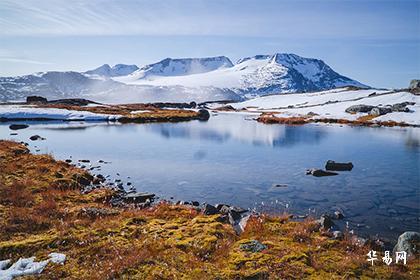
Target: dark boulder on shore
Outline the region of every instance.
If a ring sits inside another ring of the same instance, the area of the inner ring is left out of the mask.
[[[29,127],[29,125],[23,124],[11,124],[9,127],[10,130],[16,130],[25,129]]]
[[[344,110],[346,111],[345,112],[352,114],[357,113],[367,113],[371,111],[375,106],[360,104],[358,105],[353,105]]]
[[[335,225],[332,219],[329,215],[324,214],[322,215],[321,215],[320,219],[319,219],[316,221],[320,228],[324,230],[328,230],[332,228]]]
[[[331,171],[351,171],[354,167],[352,163],[353,162],[343,163],[336,162],[332,160],[328,160],[326,164],[325,169]]]
[[[205,204],[203,207],[203,214],[208,215],[212,215],[219,214],[219,212],[217,208],[210,204]]]
[[[420,253],[420,232],[409,231],[405,232],[399,236],[397,243],[394,247],[393,249],[393,253],[404,251],[406,252],[408,257],[411,258],[411,257],[415,257],[416,254]]]
[[[320,169],[318,169],[313,168],[306,171],[306,175],[312,175],[316,177],[333,176],[338,175],[338,173],[329,171],[325,171]]]

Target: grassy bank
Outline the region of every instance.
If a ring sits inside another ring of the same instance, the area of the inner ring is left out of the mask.
[[[402,122],[390,121],[374,121],[372,116],[366,116],[360,117],[355,120],[342,119],[332,118],[313,118],[313,116],[287,117],[281,117],[275,116],[275,113],[262,113],[257,119],[257,121],[262,123],[269,124],[281,124],[298,125],[310,123],[326,123],[343,124],[357,126],[376,126],[393,127],[397,126],[402,127],[418,127],[417,125],[413,125]]]
[[[406,266],[393,264],[388,267],[379,260],[373,268],[366,260],[366,255],[370,248],[357,246],[347,234],[343,240],[332,239],[330,233],[320,230],[315,221],[309,219],[302,222],[290,221],[287,216],[256,216],[251,218],[242,234],[236,235],[230,224],[222,222],[219,215],[207,216],[192,208],[161,203],[146,209],[137,209],[133,207],[119,208],[111,207],[108,202],[115,193],[107,188],[98,189],[83,195],[80,190],[95,178],[86,172],[61,161],[54,160],[50,155],[31,155],[24,145],[8,141],[0,141],[0,260],[36,256],[39,260],[46,259],[50,252],[66,253],[67,259],[64,265],[50,263],[40,276],[27,276],[23,279],[198,279],[202,278],[213,279],[348,279],[356,278],[395,279],[420,279],[420,262],[412,259]],[[264,245],[260,250],[252,249],[253,239]]]

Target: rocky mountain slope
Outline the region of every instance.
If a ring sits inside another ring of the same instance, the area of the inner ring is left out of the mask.
[[[118,64],[112,67],[106,64],[98,68],[81,73],[77,72],[46,72],[16,77],[0,77],[0,101],[20,100],[30,95],[38,95],[50,98],[62,98],[75,97],[88,98],[98,101],[114,103],[129,102],[182,101],[241,100],[263,95],[272,94],[317,91],[346,86],[368,87],[359,82],[338,74],[321,60],[301,57],[293,54],[278,54],[271,55],[260,55],[241,59],[234,65],[229,58],[223,56],[204,58],[166,59],[140,68],[135,65]]]

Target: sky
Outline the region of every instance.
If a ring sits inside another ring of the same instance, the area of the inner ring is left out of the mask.
[[[306,57],[322,59],[337,72],[371,86],[393,88],[406,87],[411,79],[420,78],[420,0],[311,0],[224,0],[161,0],[140,1],[128,0],[10,0],[0,0],[0,76],[11,76],[28,74],[40,71],[63,70],[85,71],[107,63],[111,65],[119,63],[134,64],[141,66],[159,61],[165,58],[204,57],[224,55],[235,61],[241,58],[260,54],[293,53]]]

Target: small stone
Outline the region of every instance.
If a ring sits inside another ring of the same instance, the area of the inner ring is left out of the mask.
[[[44,140],[46,139],[38,135],[34,135],[29,138],[31,141]]]
[[[201,204],[197,201],[193,201],[190,203],[194,206],[198,206]]]
[[[256,252],[260,252],[268,248],[267,247],[267,246],[256,240],[252,240],[248,241],[239,245],[240,250],[245,251],[256,253]]]

